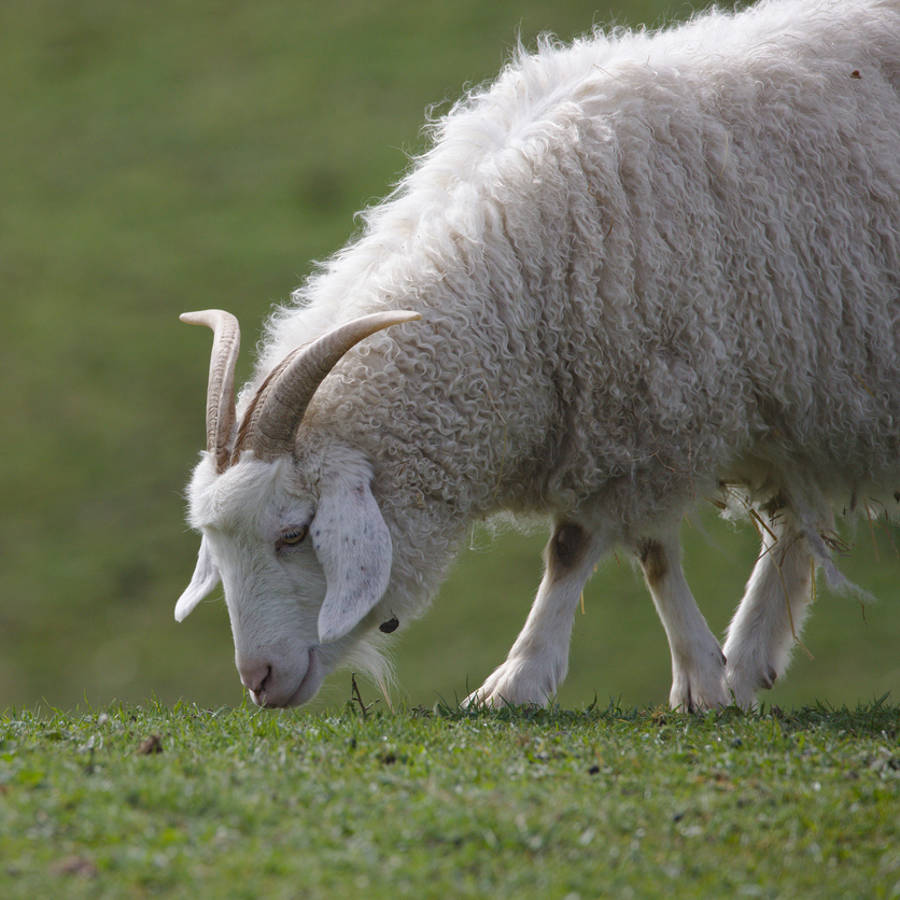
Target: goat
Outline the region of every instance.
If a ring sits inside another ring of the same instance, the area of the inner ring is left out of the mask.
[[[900,8],[895,0],[766,0],[738,14],[713,11],[661,32],[599,32],[565,46],[545,37],[531,55],[521,50],[491,86],[474,90],[433,126],[434,141],[387,200],[366,212],[362,233],[316,272],[269,320],[253,377],[234,400],[239,331],[235,317],[216,309],[182,317],[214,329],[207,403],[207,445],[189,486],[189,521],[202,535],[196,572],[175,608],[179,621],[222,580],[241,680],[257,704],[274,707],[303,704],[337,665],[351,664],[384,678],[383,634],[406,625],[427,608],[471,523],[500,511],[548,515],[553,523],[537,598],[507,658],[468,700],[491,705],[548,702],[566,674],[572,619],[584,585],[600,558],[618,544],[636,555],[669,640],[672,658],[671,706],[694,710],[736,703],[746,708],[784,672],[807,608],[816,565],[835,589],[851,588],[832,560],[833,503],[895,502],[900,472],[900,285]],[[680,564],[678,526],[686,510],[704,495],[764,523],[763,548],[721,649],[692,598]]]

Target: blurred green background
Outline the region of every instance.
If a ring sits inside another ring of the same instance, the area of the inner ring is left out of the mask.
[[[494,75],[521,35],[527,45],[543,29],[568,38],[598,23],[656,23],[690,13],[685,3],[574,0],[333,2],[258,0],[252,3],[6,0],[0,6],[0,178],[0,253],[3,464],[0,468],[0,707],[46,703],[58,707],[150,698],[230,705],[242,700],[222,601],[206,602],[180,627],[172,619],[173,604],[192,572],[198,540],[183,525],[183,485],[204,439],[203,417],[208,341],[176,321],[182,310],[218,306],[236,312],[244,327],[243,377],[266,310],[301,281],[313,260],[336,250],[354,229],[353,213],[387,191],[421,143],[425,107],[444,108],[466,86]],[[429,616],[397,638],[398,699],[424,704],[461,697],[501,661],[523,621],[539,578],[542,537],[477,531]],[[821,699],[849,704],[900,688],[897,530],[861,525],[845,570],[882,599],[864,613],[854,602],[821,593],[804,641],[816,658],[797,653],[791,677],[767,698],[786,705]],[[663,702],[669,689],[668,650],[648,596],[629,562],[620,556],[607,562],[586,591],[586,614],[576,621],[571,670],[560,701],[571,706],[614,697],[628,705]],[[687,574],[714,631],[721,633],[757,553],[754,531],[723,525],[701,509],[685,526]],[[329,678],[319,704],[342,703],[349,697],[349,674]]]

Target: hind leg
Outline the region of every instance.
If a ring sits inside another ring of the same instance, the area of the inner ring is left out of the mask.
[[[798,525],[789,511],[783,510],[769,524],[772,533],[763,533],[761,554],[748,581],[743,598],[729,626],[724,650],[727,661],[727,681],[736,703],[743,708],[753,708],[756,704],[756,692],[761,688],[771,688],[788,667],[793,645],[802,628],[811,598],[812,557],[806,541]]]
[[[493,706],[529,704],[545,705],[554,694],[567,673],[569,646],[574,615],[584,586],[607,545],[585,527],[570,520],[557,521],[544,555],[546,567],[544,576],[525,624],[503,663],[489,676],[481,687],[466,698],[464,704],[484,704]]]
[[[725,680],[725,659],[717,641],[697,606],[684,576],[680,560],[680,548],[677,532],[673,531],[659,538],[640,540],[634,548],[642,567],[647,585],[668,638],[672,661],[672,685],[668,702],[672,708],[688,711],[725,706],[731,702]]]

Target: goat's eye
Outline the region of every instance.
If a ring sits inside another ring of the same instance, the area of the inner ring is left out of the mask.
[[[286,546],[293,546],[301,543],[307,535],[308,531],[308,526],[300,526],[302,527],[292,528],[287,530],[282,533],[277,543],[277,547]]]

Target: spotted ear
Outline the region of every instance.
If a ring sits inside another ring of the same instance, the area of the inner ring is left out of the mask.
[[[311,528],[313,546],[326,577],[327,591],[318,619],[319,643],[333,642],[350,632],[380,600],[388,585],[392,562],[392,543],[389,531],[365,476],[355,480],[343,481],[329,488],[321,497]]]
[[[196,567],[190,583],[177,601],[174,614],[176,621],[180,622],[216,587],[220,580],[220,574],[213,560],[205,536],[201,540]]]

